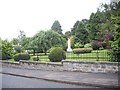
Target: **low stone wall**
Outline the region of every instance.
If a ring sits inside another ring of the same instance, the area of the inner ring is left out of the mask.
[[[61,64],[50,63],[46,62],[42,63],[44,62],[36,62],[38,61],[34,62],[31,62],[23,60],[18,61],[20,62],[2,62],[2,66],[5,67],[3,66],[8,67],[12,67],[16,68],[29,69],[44,70],[60,71],[72,71],[85,72],[100,73],[106,73],[111,72],[109,73],[114,73],[118,72],[120,67],[118,69],[118,63],[116,62],[89,62],[79,61],[75,61],[63,60],[61,63]]]
[[[92,72],[99,73],[97,72],[102,73],[106,73],[110,72],[111,73],[115,73],[119,71],[118,67],[118,63],[116,62],[99,62],[95,61],[97,62],[92,62],[78,61],[63,61],[63,65],[64,69],[66,69],[68,71],[73,71],[88,72]]]

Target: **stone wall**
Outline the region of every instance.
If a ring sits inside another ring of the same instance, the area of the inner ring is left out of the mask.
[[[119,71],[118,67],[118,63],[116,62],[89,62],[79,61],[75,61],[63,60],[61,63],[61,64],[50,63],[46,62],[42,63],[44,62],[36,62],[38,61],[33,62],[22,60],[18,61],[20,62],[2,62],[2,66],[5,67],[12,67],[16,68],[29,69],[44,70],[60,71],[70,71],[85,72],[100,73],[106,73],[110,72],[111,73],[115,73]]]

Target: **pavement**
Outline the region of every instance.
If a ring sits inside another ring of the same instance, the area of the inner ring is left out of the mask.
[[[60,72],[54,71],[49,71],[37,70],[23,69],[8,67],[10,68],[6,67],[2,67],[2,72],[0,72],[0,73],[5,74],[17,76],[29,78],[32,78],[45,80],[57,82],[64,83],[72,84],[81,85],[91,86],[103,88],[116,88],[120,87],[118,81],[119,81],[118,78],[118,74],[116,73],[90,73],[76,72],[60,71],[62,72],[58,71]]]

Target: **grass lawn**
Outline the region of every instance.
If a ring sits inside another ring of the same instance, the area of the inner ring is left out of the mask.
[[[67,57],[67,59],[76,60],[81,60],[94,61],[98,61],[96,60],[101,61],[108,61],[109,59],[108,51],[106,50],[99,50],[97,51],[95,50],[90,53],[78,54],[70,53],[66,53]]]
[[[94,50],[90,53],[86,53],[77,55],[78,54],[70,53],[66,53],[66,59],[73,60],[86,61],[98,61],[96,60],[101,61],[109,61],[109,57],[108,52],[107,50],[100,50],[96,51],[98,50]],[[43,53],[39,53],[39,56],[38,56],[40,60],[38,61],[43,62],[50,62],[50,60],[48,58],[48,54],[46,55]],[[15,62],[14,59],[10,59],[9,61],[11,62]],[[31,54],[31,58],[30,61],[34,61],[32,59],[33,56]],[[59,62],[54,62],[59,64],[61,63]],[[3,61],[7,61],[9,60],[5,60]]]

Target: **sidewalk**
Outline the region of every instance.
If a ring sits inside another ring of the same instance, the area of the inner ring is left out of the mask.
[[[110,73],[106,74],[100,73],[89,73],[73,72],[69,72],[65,71],[61,72],[51,71],[33,70],[24,69],[12,68],[3,67],[2,69],[2,73],[5,74],[13,75],[18,76],[30,78],[40,79],[52,81],[64,83],[74,84],[81,85],[85,85],[98,87],[107,88],[114,88],[118,87],[118,74],[114,74]]]

